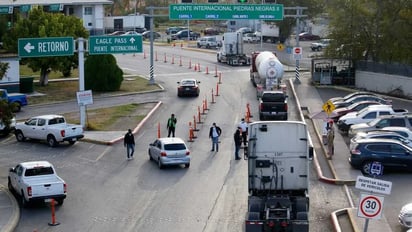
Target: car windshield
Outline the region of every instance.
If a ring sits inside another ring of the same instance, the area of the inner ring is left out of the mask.
[[[177,144],[165,144],[164,148],[166,149],[164,150],[172,151],[181,150],[185,150],[186,148],[186,146],[184,144],[180,143],[175,143]]]

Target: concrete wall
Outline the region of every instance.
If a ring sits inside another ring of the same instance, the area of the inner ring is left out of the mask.
[[[355,77],[355,86],[358,88],[380,93],[390,93],[398,95],[402,95],[408,98],[412,98],[412,78],[403,76],[385,74],[361,71],[356,71]]]

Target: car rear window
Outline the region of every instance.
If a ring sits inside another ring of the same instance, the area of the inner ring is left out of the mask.
[[[54,173],[52,168],[50,167],[35,167],[37,168],[28,169],[26,170],[25,175],[26,176],[34,176],[45,175],[49,175]]]
[[[176,144],[167,144],[164,146],[165,150],[173,151],[174,150],[185,150],[186,148],[185,144],[178,143]]]
[[[268,102],[277,101],[284,101],[285,99],[285,95],[282,93],[266,93],[262,95],[262,101],[270,101]]]

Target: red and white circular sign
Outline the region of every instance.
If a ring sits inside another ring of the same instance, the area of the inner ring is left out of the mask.
[[[373,219],[380,219],[382,211],[383,205],[384,197],[380,196],[376,196],[367,194],[361,194],[361,196],[358,211],[358,216],[361,217]]]
[[[293,54],[296,54],[297,55],[302,53],[302,48],[300,47],[294,47],[293,50]]]

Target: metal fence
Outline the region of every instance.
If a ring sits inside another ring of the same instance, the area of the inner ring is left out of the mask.
[[[412,77],[412,67],[411,65],[399,64],[387,64],[374,62],[366,61],[358,61],[357,64],[356,69],[359,71],[363,71],[379,73],[383,73],[387,74],[403,76],[408,77]]]

